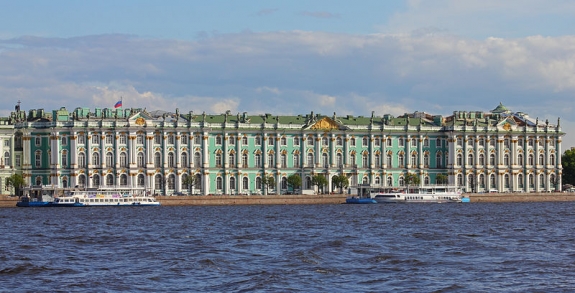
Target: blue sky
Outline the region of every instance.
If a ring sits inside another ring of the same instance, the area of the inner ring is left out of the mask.
[[[24,109],[41,108],[111,107],[122,97],[125,107],[217,113],[232,112],[291,114],[319,113],[345,115],[400,114],[417,111],[447,115],[457,110],[486,111],[493,109],[501,102],[510,108],[553,123],[560,117],[563,130],[567,132],[565,148],[575,146],[575,135],[569,133],[575,126],[575,111],[572,105],[575,89],[575,1],[541,0],[329,1],[133,1],[0,1],[0,115],[7,115],[19,99]]]

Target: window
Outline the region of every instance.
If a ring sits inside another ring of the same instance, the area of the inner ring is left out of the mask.
[[[67,144],[67,137],[63,136],[61,138],[61,144],[62,146],[66,146]],[[9,141],[7,140],[4,141],[5,145],[5,146],[9,146]]]
[[[300,145],[300,141],[299,137],[295,137],[294,136],[293,141],[294,146],[298,146]]]
[[[223,181],[221,177],[217,177],[216,182],[216,189],[218,190],[222,190],[223,188]]]
[[[496,188],[496,179],[495,174],[491,174],[490,177],[490,188]]]
[[[427,154],[424,154],[424,166],[425,168],[429,168],[429,163],[430,159],[429,158],[429,154],[425,153]]]
[[[478,142],[479,146],[484,147],[485,144],[484,139],[485,138],[480,138]]]
[[[7,166],[11,166],[10,154],[9,152],[5,152],[4,155],[4,165]],[[63,164],[61,165],[65,166],[68,164]]]
[[[404,142],[403,138],[399,138],[398,141],[398,146],[400,147],[404,147]]]
[[[489,163],[489,165],[495,165],[495,154],[490,154]]]
[[[329,141],[327,137],[323,137],[322,140],[322,145],[325,146],[329,146]]]
[[[479,154],[479,158],[478,156],[479,161],[479,165],[484,165],[485,161],[484,154]]]
[[[82,144],[81,145],[85,144],[85,136],[82,134],[78,135],[77,138],[78,144]]]
[[[374,146],[379,147],[381,142],[381,141],[377,136],[374,140]]]
[[[554,165],[556,164],[555,161],[555,155],[553,154],[551,154],[549,158],[550,162],[550,165]]]
[[[113,135],[111,134],[106,134],[105,141],[106,144],[112,144],[113,142]]]
[[[236,188],[236,182],[235,177],[231,177],[229,183],[230,186],[230,190],[235,190]]]
[[[456,143],[457,141],[457,146],[461,146],[463,145],[463,141],[461,137],[457,137]]]
[[[270,167],[270,168],[274,166],[274,154],[270,153],[269,155],[268,153],[268,167]]]
[[[353,136],[350,140],[350,146],[356,146],[356,140]]]
[[[392,164],[392,157],[389,153],[386,158],[386,160],[387,164],[386,162],[388,168],[392,168],[393,167]]]
[[[99,144],[100,140],[100,135],[96,133],[94,133],[91,138],[92,144]]]
[[[363,154],[362,157],[362,168],[368,168],[369,166],[368,160],[368,156],[367,154]]]
[[[300,166],[300,155],[297,153],[293,155],[293,167],[295,168],[299,168]]]
[[[249,188],[249,181],[248,177],[243,177],[242,182],[242,189],[244,190],[248,190]]]
[[[95,187],[99,187],[100,185],[100,176],[96,174],[97,175],[94,175],[92,179],[93,183],[94,188]]]
[[[369,144],[369,138],[364,136],[362,140],[362,145],[363,147],[367,147]]]
[[[261,154],[256,154],[254,158],[255,162],[255,167],[257,168],[261,168]]]
[[[518,182],[518,186],[521,190],[522,188],[523,190],[524,184],[523,174],[518,174],[517,178]]]
[[[242,144],[244,145],[248,145],[248,138],[245,136],[243,136],[242,139]]]
[[[398,163],[399,167],[404,167],[404,154],[399,154],[398,159]]]
[[[188,135],[182,135],[180,139],[181,143],[185,145],[186,144],[188,144]]]
[[[416,147],[417,145],[417,139],[415,138],[411,138],[411,145],[412,147]]]
[[[461,154],[457,154],[456,164],[459,166],[463,165],[463,155]]]
[[[436,168],[442,168],[443,166],[442,161],[442,157],[441,153],[437,153],[436,156]]]
[[[307,156],[307,165],[308,167],[312,167],[314,164],[313,155],[312,153],[308,153]]]
[[[159,133],[155,133],[154,138],[154,143],[157,144],[161,144],[161,134]]]
[[[221,145],[222,143],[222,137],[221,135],[217,135],[215,139],[215,144],[217,145]]]
[[[281,154],[281,158],[280,156],[281,162],[281,168],[287,168],[287,156],[285,154]]]
[[[472,154],[468,154],[468,160],[467,165],[473,165],[473,156]]]
[[[229,161],[229,163],[228,161],[230,167],[234,168],[236,164],[235,154],[234,153],[230,153],[228,157]]]
[[[109,153],[106,153],[106,166],[110,167],[114,165],[114,158],[112,153],[111,152],[107,152]]]
[[[124,144],[124,146],[127,142],[127,135],[125,133],[121,133],[123,134],[120,134],[119,141],[120,144]]]
[[[387,147],[391,147],[392,145],[392,139],[388,137],[386,140],[386,145]]]
[[[140,188],[141,187],[145,186],[145,178],[143,174],[139,174],[137,177],[137,184]]]
[[[200,153],[198,152],[197,151],[194,155],[194,166],[196,167],[200,167],[202,162]]]
[[[261,177],[257,177],[256,180],[256,188],[257,190],[261,190],[262,188],[262,182]]]
[[[416,166],[417,164],[417,154],[413,153],[411,155],[411,164],[412,166]]]
[[[343,157],[341,153],[337,153],[336,156],[337,163],[337,167],[339,168],[343,167]]]
[[[169,133],[168,136],[168,144],[169,144],[173,145],[175,141],[175,138],[173,133]]]
[[[174,174],[170,174],[168,177],[167,183],[168,185],[168,189],[172,190],[175,189],[175,176]]]
[[[533,154],[529,154],[528,159],[528,165],[534,165],[534,156]]]
[[[458,186],[462,186],[463,184],[463,176],[462,174],[458,174],[457,177],[457,184]]]
[[[16,167],[20,167],[21,165],[21,157],[20,155],[16,155],[15,158],[15,163]]]
[[[509,154],[505,154],[504,157],[504,165],[508,166],[510,162],[509,161]]]
[[[314,145],[314,141],[313,136],[309,136],[307,139],[307,144],[308,146],[312,146]]]
[[[100,164],[100,157],[99,153],[95,152],[92,155],[92,165],[99,166]]]
[[[127,186],[128,184],[127,175],[125,174],[121,174],[120,177],[120,185],[123,186]]]
[[[161,154],[158,152],[157,151],[154,155],[154,167],[156,168],[160,168],[161,166],[162,161],[161,158]]]
[[[242,154],[242,168],[248,168],[248,155],[246,154]]]
[[[221,154],[216,154],[215,157],[215,161],[216,167],[222,167],[222,158]]]
[[[171,168],[175,167],[175,159],[174,154],[173,152],[169,152],[168,155],[168,167]]]
[[[342,146],[343,144],[343,139],[341,137],[337,137],[336,140],[336,145],[338,146]]]
[[[113,186],[114,184],[114,178],[112,174],[108,174],[106,177],[106,185],[109,186]]]
[[[124,168],[128,166],[127,161],[127,154],[125,152],[121,152],[120,155],[120,167]]]
[[[539,154],[539,165],[544,165],[544,156],[543,154]]]
[[[376,164],[374,164],[376,168],[382,167],[381,166],[381,158],[379,154],[376,154],[374,158],[375,162],[374,163]]]
[[[196,135],[194,138],[194,144],[199,145],[201,144],[202,139],[201,135]]]
[[[274,146],[275,142],[273,135],[272,137],[271,135],[268,139],[268,146]]]
[[[35,146],[40,146],[41,144],[41,137],[37,136],[35,138]]]
[[[260,144],[261,146],[261,135],[260,137],[259,135],[255,137],[255,145],[259,146]]]
[[[280,142],[281,146],[286,146],[287,144],[287,140],[285,136],[283,136],[282,138],[281,136]]]
[[[398,182],[398,183],[400,186],[404,186],[404,178],[401,176],[400,175]]]
[[[518,154],[518,163],[519,165],[523,165],[524,163],[524,159],[523,154]]]
[[[510,141],[507,137],[505,140],[504,138],[504,146],[505,148],[509,148],[510,146]]]
[[[145,167],[145,157],[143,152],[139,152],[137,155],[137,165],[140,169],[141,168]]]
[[[355,154],[351,154],[350,157],[350,163],[351,167],[355,167],[353,168],[357,167],[356,160],[356,156]]]
[[[424,138],[423,141],[423,146],[425,147],[429,147],[429,140],[428,138]]]
[[[144,136],[143,134],[139,134],[138,133],[137,138],[136,140],[137,144],[141,145],[144,144]]]
[[[181,154],[181,163],[182,167],[187,167],[189,165],[188,161],[188,157],[187,152],[186,154],[185,152]]]

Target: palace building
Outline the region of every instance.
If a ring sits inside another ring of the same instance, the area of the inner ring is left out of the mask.
[[[108,186],[144,187],[152,194],[264,194],[267,190],[264,178],[274,177],[275,184],[268,189],[274,193],[292,192],[286,178],[297,173],[302,179],[302,189],[313,189],[311,177],[322,173],[329,183],[327,190],[335,190],[332,181],[333,176],[343,174],[349,178],[350,185],[367,184],[378,186],[403,186],[407,173],[418,175],[422,184],[433,184],[446,177],[450,185],[459,185],[468,192],[485,192],[496,189],[501,192],[543,192],[561,190],[561,131],[559,118],[556,125],[530,118],[527,114],[511,111],[501,104],[490,112],[456,111],[450,116],[434,115],[423,112],[408,113],[397,117],[391,115],[347,116],[311,114],[293,116],[234,114],[229,112],[222,114],[167,112],[133,108],[103,109],[76,108],[73,112],[63,108],[49,112],[39,109],[24,111],[18,105],[8,118],[0,121],[0,146],[4,147],[0,177],[16,172],[22,174],[28,185],[49,185],[86,188]]]

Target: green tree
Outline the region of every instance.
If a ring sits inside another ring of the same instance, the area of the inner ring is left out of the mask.
[[[270,184],[272,186],[276,185],[275,184],[275,180],[273,176],[271,175],[267,175],[262,177],[262,184],[264,187],[265,194],[267,195]]]
[[[191,194],[192,190],[193,187],[197,185],[198,185],[199,181],[197,176],[193,175],[189,175],[183,178],[185,179],[182,180],[182,184],[187,187],[188,191],[188,194]]]
[[[448,182],[448,176],[444,174],[438,174],[436,177],[436,184],[447,184]]]
[[[14,194],[20,196],[21,194],[21,188],[24,186],[25,182],[23,177],[19,174],[13,174],[5,179],[5,185],[8,189],[10,187],[14,188]]]
[[[288,175],[287,182],[288,186],[289,186],[293,189],[291,190],[299,189],[297,188],[301,187],[302,181],[301,177],[297,174],[293,174],[289,176]]]
[[[349,186],[349,181],[348,177],[343,174],[341,174],[334,176],[332,179],[333,184],[338,188],[340,189],[340,193],[343,193],[343,188],[345,188]]]
[[[314,175],[311,180],[311,184],[318,187],[318,192],[321,188],[322,193],[324,193],[324,188],[328,183],[327,179],[321,174],[316,174],[318,175]]]
[[[562,183],[564,184],[568,184],[575,185],[575,148],[571,148],[571,149],[565,151],[562,156],[561,158],[562,168],[563,166],[562,175]]]
[[[420,183],[420,179],[418,175],[414,173],[407,173],[407,174],[404,179],[405,179],[406,186],[407,185],[419,185]]]

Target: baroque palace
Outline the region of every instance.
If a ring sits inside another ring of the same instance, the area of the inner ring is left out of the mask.
[[[300,174],[303,189],[313,189],[310,178],[322,173],[329,182],[328,191],[335,190],[331,178],[342,173],[349,177],[350,185],[367,184],[374,186],[402,186],[407,173],[417,174],[423,184],[435,184],[440,174],[452,185],[459,185],[467,192],[485,192],[496,189],[501,192],[547,192],[561,189],[561,138],[560,119],[556,125],[530,118],[524,113],[511,111],[501,104],[489,112],[456,111],[450,116],[433,115],[422,112],[410,113],[397,117],[391,115],[359,117],[313,114],[290,116],[231,114],[206,114],[154,111],[150,112],[145,109],[77,108],[71,112],[64,108],[47,112],[42,109],[23,111],[18,104],[10,116],[0,119],[0,144],[3,148],[0,172],[0,184],[5,185],[5,178],[15,173],[21,174],[28,185],[49,185],[80,188],[118,186],[146,188],[151,194],[172,194],[179,191],[188,194],[265,194],[267,189],[261,178],[273,176],[276,184],[268,189],[276,193],[291,192],[286,179],[293,174]],[[197,181],[189,190],[185,179],[193,175]]]

